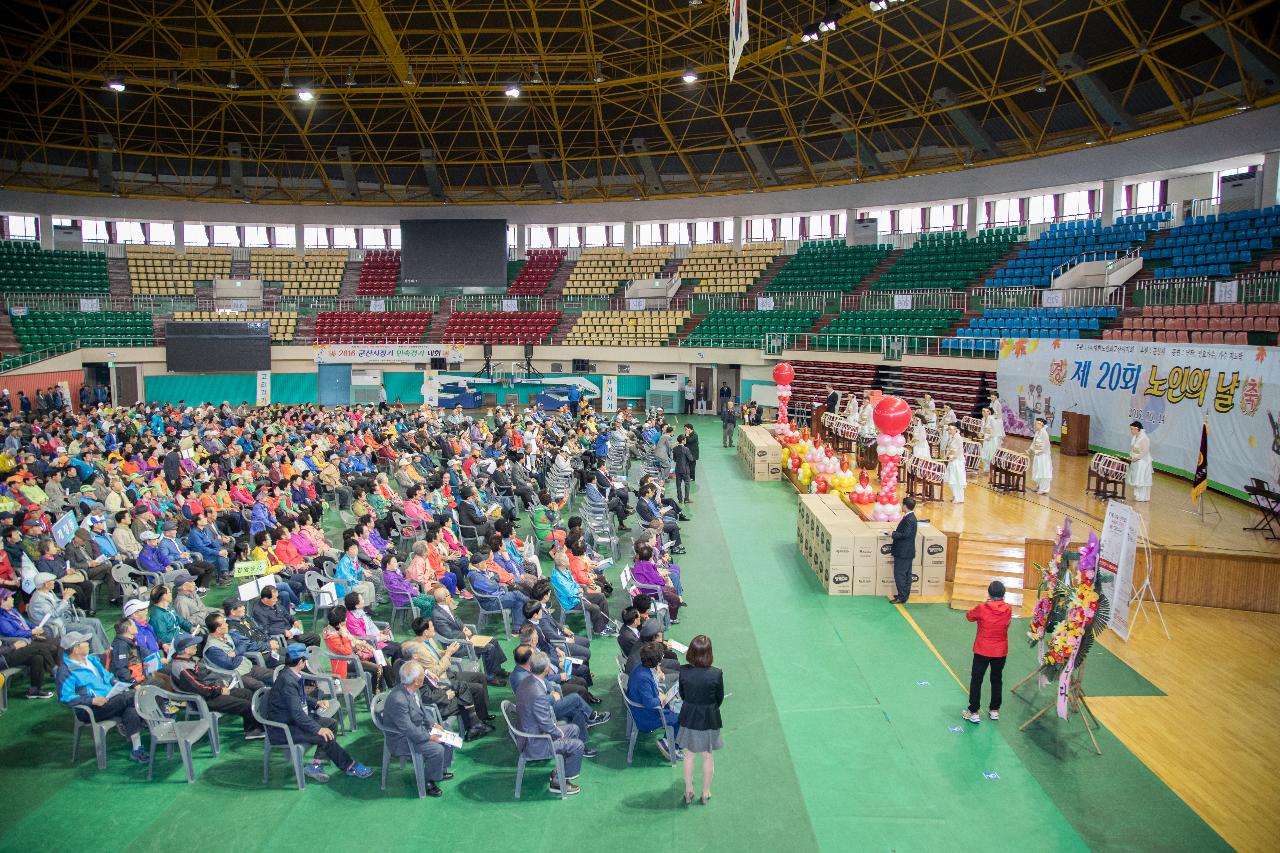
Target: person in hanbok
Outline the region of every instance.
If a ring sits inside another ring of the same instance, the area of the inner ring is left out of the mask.
[[[994,415],[999,419],[1003,426],[1004,414],[1004,407],[1002,402],[999,398],[997,393],[993,392],[990,398],[989,407]]]
[[[856,427],[860,424],[860,412],[856,394],[850,390],[848,400],[843,415],[844,419],[850,424]]]
[[[949,425],[958,423],[958,419],[956,414],[949,403],[944,403],[942,413],[939,422],[939,428],[945,430]]]
[[[1036,484],[1038,494],[1049,494],[1052,477],[1051,444],[1047,427],[1047,420],[1043,417],[1037,417],[1035,421],[1036,429],[1030,448],[1030,452],[1032,460],[1031,473],[1032,479]]]
[[[937,421],[937,409],[935,403],[930,394],[926,392],[923,395],[920,402],[919,412],[924,424],[929,425],[934,425]]]
[[[1135,420],[1130,425],[1131,438],[1130,451],[1130,464],[1126,480],[1133,489],[1134,500],[1138,502],[1150,502],[1153,469],[1149,437],[1141,423]]]
[[[945,481],[952,491],[952,502],[956,504],[963,504],[965,487],[967,483],[963,439],[957,425],[953,423],[946,427],[943,457],[947,463]]]
[[[911,444],[913,456],[925,459],[931,459],[932,457],[926,434],[925,423],[921,415],[917,414],[913,419],[913,424],[911,430]]]
[[[982,407],[982,445],[980,454],[983,472],[988,472],[995,454],[1000,448],[1005,437],[1003,427],[999,420],[990,407]]]
[[[868,398],[863,404],[861,409],[859,418],[860,426],[860,433],[864,436],[874,436],[878,433],[874,420],[874,407]]]

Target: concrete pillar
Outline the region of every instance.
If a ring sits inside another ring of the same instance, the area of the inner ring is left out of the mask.
[[[627,221],[623,223],[622,227],[623,231],[623,244],[624,252],[629,254],[634,251],[636,239],[636,226],[634,222]]]
[[[969,238],[975,238],[978,233],[978,199],[975,197],[970,197],[966,199],[965,208],[965,223],[966,233]]]
[[[185,253],[185,221],[179,220],[174,220],[172,224],[174,235],[174,251],[177,256]]]
[[[37,216],[37,232],[39,239],[40,246],[42,250],[52,250],[54,247],[54,239],[53,218],[51,214],[47,213],[42,213]]]
[[[305,252],[305,230],[303,224],[294,224],[295,238],[295,253],[298,257],[302,257]]]
[[[1265,153],[1261,171],[1260,191],[1261,195],[1259,202],[1260,207],[1269,207],[1280,203],[1280,151],[1271,151]]]
[[[1118,212],[1124,208],[1124,186],[1123,181],[1115,180],[1108,180],[1103,182],[1102,188],[1101,209],[1102,223],[1104,227],[1114,225]]]
[[[744,218],[740,216],[733,217],[734,237],[734,250],[737,254],[742,252],[744,241]]]
[[[848,207],[845,211],[845,221],[844,240],[846,245],[850,246],[854,244],[854,225],[857,219],[857,209]]]
[[[524,258],[528,249],[529,237],[529,225],[520,224],[516,226],[516,247],[518,258]]]

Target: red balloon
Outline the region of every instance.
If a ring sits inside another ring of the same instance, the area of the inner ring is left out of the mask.
[[[827,479],[824,477],[819,477],[816,483],[816,493],[821,494],[827,494],[829,490],[829,485]]]
[[[884,396],[876,405],[873,411],[873,419],[880,432],[889,435],[901,435],[910,424],[912,413],[909,405],[899,397],[891,396]]]
[[[886,454],[882,454],[878,457],[882,465],[888,465],[891,458]]]
[[[799,455],[795,454],[790,457],[790,466],[793,471],[797,471],[802,463]]]
[[[831,447],[827,447],[825,450],[825,454],[826,458],[833,458],[835,454]]]
[[[794,369],[789,363],[781,362],[773,367],[772,376],[776,384],[781,385],[789,385],[793,382],[795,375]]]

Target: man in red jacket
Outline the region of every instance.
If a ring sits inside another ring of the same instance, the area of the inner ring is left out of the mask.
[[[1006,590],[1002,582],[994,579],[988,587],[988,600],[967,611],[966,619],[977,624],[970,684],[969,704],[962,717],[973,724],[979,723],[981,718],[978,712],[980,706],[982,682],[989,667],[991,672],[991,699],[989,707],[989,719],[998,721],[1002,695],[1002,673],[1008,650],[1008,629],[1012,615],[1011,608],[1004,600]]]

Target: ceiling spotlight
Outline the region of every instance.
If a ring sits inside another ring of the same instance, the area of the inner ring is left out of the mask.
[[[836,30],[838,22],[838,18],[834,14],[828,13],[826,17],[823,20],[819,22],[818,27],[821,32],[832,32]]]
[[[460,69],[459,76],[457,82],[462,85],[465,85],[469,83],[469,75],[467,67],[464,63]]]
[[[703,4],[703,0],[688,0],[688,6],[691,8],[695,8]]]
[[[226,88],[230,90],[237,90],[241,87],[238,82],[236,69],[232,68],[229,73],[228,81],[226,84]]]
[[[695,70],[691,69],[687,69],[683,74],[681,79],[687,84],[691,84],[697,82],[699,78],[699,76]]]
[[[299,100],[305,103],[313,102],[314,96],[307,88],[299,88],[296,93]]]
[[[105,78],[104,83],[104,88],[118,93],[126,91],[126,86],[122,78],[117,75],[112,75]]]
[[[281,84],[281,88],[292,88],[293,84],[291,79],[290,68],[289,66],[284,66]]]
[[[1047,90],[1047,71],[1042,71],[1038,83],[1035,88],[1034,91],[1039,94],[1044,94]]]
[[[346,77],[344,83],[345,87],[353,87],[356,82],[352,66],[348,66]]]
[[[518,98],[521,94],[521,90],[518,85],[513,83],[505,91],[505,95],[510,98]]]
[[[607,78],[604,76],[601,62],[597,61],[595,64],[595,72],[592,81],[598,84],[605,82]]]
[[[543,83],[540,73],[538,65],[534,63],[532,70],[531,82],[535,84],[539,84]]]
[[[408,65],[405,77],[402,82],[406,85],[413,86],[415,82],[412,65]]]
[[[1246,111],[1250,108],[1250,104],[1244,101],[1237,102],[1236,109],[1238,111]]]

